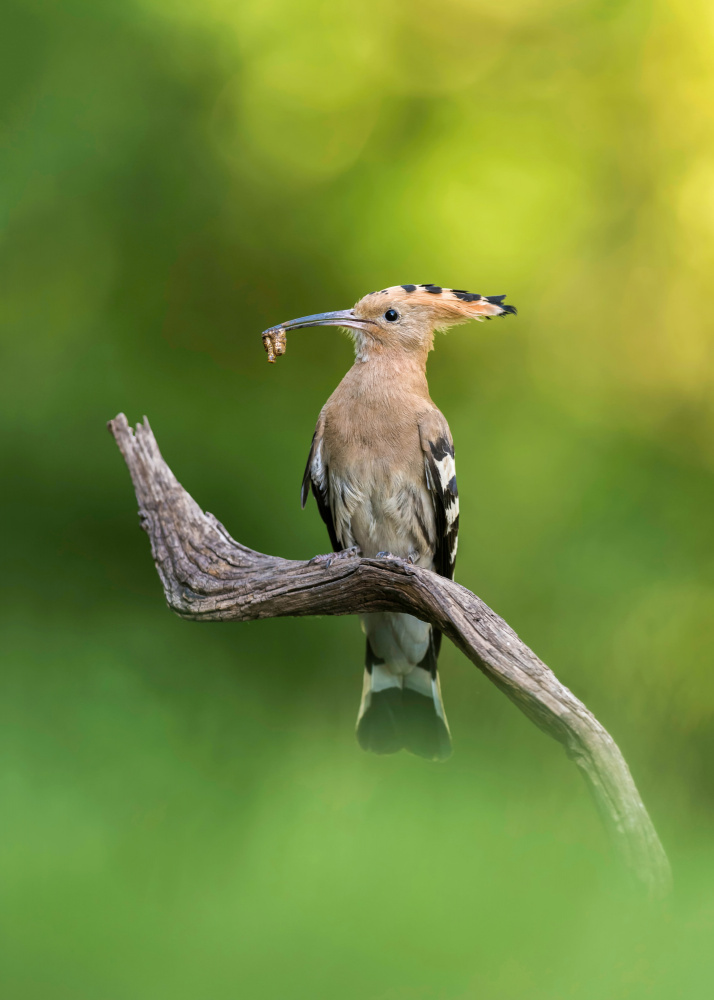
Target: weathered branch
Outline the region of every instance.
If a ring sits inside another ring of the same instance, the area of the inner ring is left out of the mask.
[[[597,720],[516,635],[514,631],[473,593],[456,583],[397,559],[342,558],[330,564],[293,561],[258,553],[235,541],[213,515],[204,513],[176,479],[162,457],[147,420],[132,432],[123,413],[108,424],[131,473],[143,525],[151,541],[152,553],[170,608],[183,618],[202,621],[240,621],[281,616],[336,615],[380,611],[407,611],[440,628],[539,728],[560,742],[581,770],[593,794],[616,849],[631,872],[653,897],[665,895],[671,884],[669,862],[618,747]]]

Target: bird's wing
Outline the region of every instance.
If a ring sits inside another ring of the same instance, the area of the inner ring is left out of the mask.
[[[459,505],[455,468],[453,440],[446,420],[439,410],[434,409],[421,418],[419,425],[420,439],[425,458],[426,481],[431,494],[434,507],[436,524],[436,545],[434,557],[434,570],[447,578],[453,578],[458,539]]]
[[[318,420],[314,434],[301,486],[301,507],[305,507],[310,487],[316,500],[319,512],[327,528],[331,543],[334,551],[341,551],[344,547],[338,542],[329,497],[329,480],[327,467],[323,460],[323,447],[324,417],[322,413]]]

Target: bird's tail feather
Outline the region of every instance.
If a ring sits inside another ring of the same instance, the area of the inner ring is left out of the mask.
[[[443,760],[451,755],[451,737],[444,711],[434,654],[433,644],[422,662],[405,675],[391,671],[388,664],[375,663],[368,641],[367,660],[371,667],[365,670],[363,694],[357,725],[357,740],[363,749],[379,754],[391,754],[403,749],[422,757],[433,760]]]

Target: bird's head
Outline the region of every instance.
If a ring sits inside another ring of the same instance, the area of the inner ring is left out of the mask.
[[[279,328],[286,331],[313,326],[337,326],[347,329],[354,337],[358,359],[366,360],[374,354],[407,352],[425,355],[432,348],[434,332],[472,319],[479,320],[516,313],[515,307],[504,303],[505,295],[486,296],[457,289],[449,289],[431,284],[421,285],[406,284],[391,287],[365,295],[350,309],[304,316],[281,324]]]

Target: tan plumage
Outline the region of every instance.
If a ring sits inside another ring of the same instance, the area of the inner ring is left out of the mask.
[[[462,322],[515,312],[514,307],[503,305],[504,296],[487,297],[432,285],[403,285],[368,294],[350,310],[305,317],[279,325],[284,330],[317,325],[340,325],[349,330],[355,341],[356,361],[321,410],[303,479],[302,503],[311,487],[336,552],[358,545],[366,557],[388,552],[452,578],[458,531],[458,504],[452,439],[446,420],[429,396],[425,367],[435,331]],[[437,658],[441,635],[411,615],[382,613],[360,616],[367,641],[365,682],[357,729],[360,745],[381,754],[403,748],[432,759],[442,759],[450,754],[450,737],[439,689]]]

